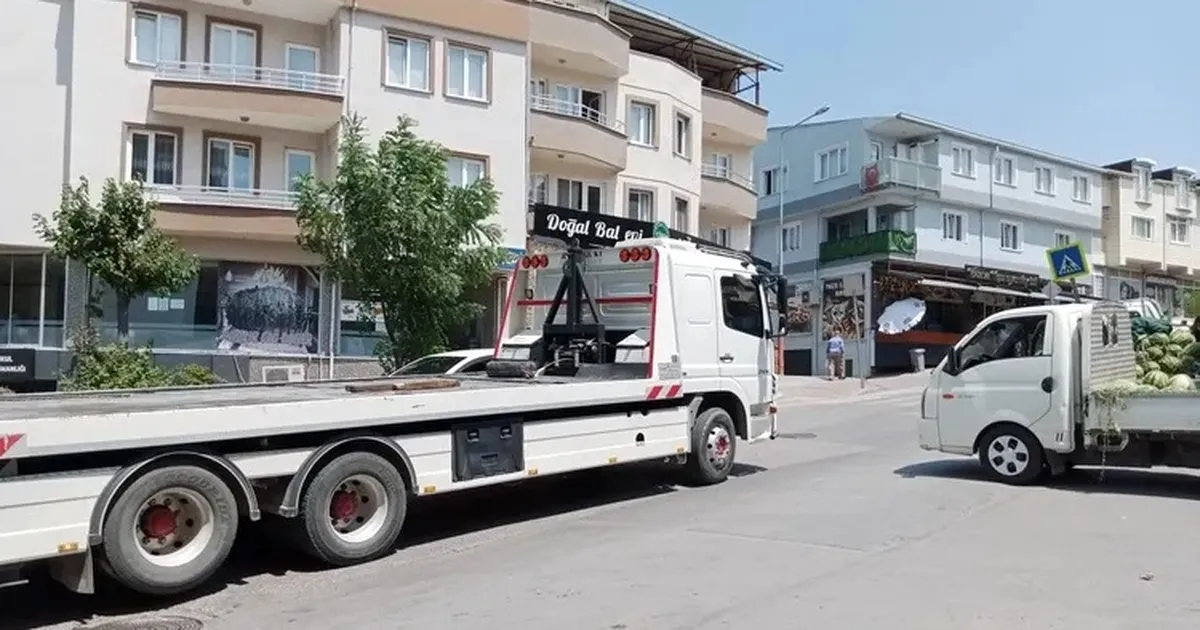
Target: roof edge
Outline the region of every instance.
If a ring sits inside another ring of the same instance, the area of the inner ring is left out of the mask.
[[[643,14],[648,17],[659,20],[692,36],[708,40],[713,45],[726,48],[732,53],[743,56],[771,71],[782,72],[784,67],[780,63],[736,45],[730,43],[684,23],[677,19],[642,6],[630,0],[608,0],[609,4],[614,5],[626,10]]]

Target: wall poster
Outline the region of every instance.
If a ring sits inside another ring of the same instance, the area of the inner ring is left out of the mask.
[[[224,350],[253,351],[271,353],[316,353],[319,303],[319,280],[311,270],[300,267],[251,263],[221,263],[219,270],[219,297],[218,348]]]
[[[861,295],[849,296],[844,293],[844,278],[825,279],[822,288],[822,338],[827,339],[835,333],[839,334],[843,339],[849,341],[863,338],[863,330],[865,314],[865,296]]]

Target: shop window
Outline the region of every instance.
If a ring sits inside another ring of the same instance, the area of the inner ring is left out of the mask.
[[[340,294],[339,319],[339,334],[338,354],[345,356],[366,357],[375,356],[375,349],[385,337],[385,330],[382,312],[364,305],[361,299],[361,294],[352,286],[344,285]]]
[[[218,268],[217,263],[203,263],[195,279],[178,292],[160,295],[145,295],[132,298],[130,306],[130,340],[135,344],[167,349],[212,350],[216,338],[218,310],[217,302]],[[113,340],[117,339],[117,301],[115,293],[101,279],[92,277],[90,307],[93,324],[104,339]]]
[[[42,303],[42,277],[43,257],[40,253],[33,255],[16,255],[9,257],[11,263],[10,316],[10,327],[8,343],[19,345],[40,345],[40,338]]]
[[[11,328],[10,322],[11,318],[11,302],[13,285],[12,278],[12,262],[9,256],[0,256],[0,343],[9,343]]]

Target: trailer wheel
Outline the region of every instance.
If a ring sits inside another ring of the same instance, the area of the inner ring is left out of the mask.
[[[305,552],[326,564],[342,566],[375,559],[391,550],[403,526],[407,509],[407,489],[403,478],[393,465],[380,456],[364,452],[352,452],[336,458],[326,465],[312,478],[302,497],[297,521],[299,540]]]
[[[1042,478],[1045,462],[1045,457],[1041,444],[1028,430],[1014,425],[995,427],[987,432],[980,441],[979,456],[981,462],[993,478],[1011,485],[1029,485]]]
[[[685,467],[689,480],[696,485],[712,485],[726,481],[735,460],[736,443],[734,423],[729,413],[722,407],[712,407],[700,413],[693,425],[691,440],[692,448]]]
[[[236,499],[231,489],[214,473],[196,466],[171,466],[151,470],[139,477],[120,494],[110,509],[102,531],[103,566],[112,577],[130,589],[147,595],[167,595],[185,592],[205,582],[224,562],[232,548],[238,527],[238,513]]]

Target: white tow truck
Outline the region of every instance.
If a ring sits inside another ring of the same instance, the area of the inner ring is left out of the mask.
[[[993,478],[1015,485],[1030,484],[1078,465],[1145,468],[1155,466],[1200,468],[1200,391],[1121,394],[1115,386],[1135,379],[1135,352],[1128,305],[1114,302],[1091,303],[1017,308],[998,313],[984,320],[935,367],[922,399],[918,441],[923,449],[977,456]]]
[[[733,467],[736,437],[749,441],[775,436],[773,337],[781,333],[784,281],[755,266],[748,256],[669,238],[620,242],[615,248],[526,255],[515,267],[497,344],[486,374],[85,393],[5,396],[0,403],[0,568],[13,569],[37,563],[48,564],[50,574],[76,592],[93,593],[95,565],[128,588],[151,595],[179,593],[204,583],[224,561],[242,524],[272,513],[304,551],[333,566],[374,559],[392,548],[401,532],[409,500],[425,496],[629,462],[666,459],[680,462],[699,485],[723,482]]]

